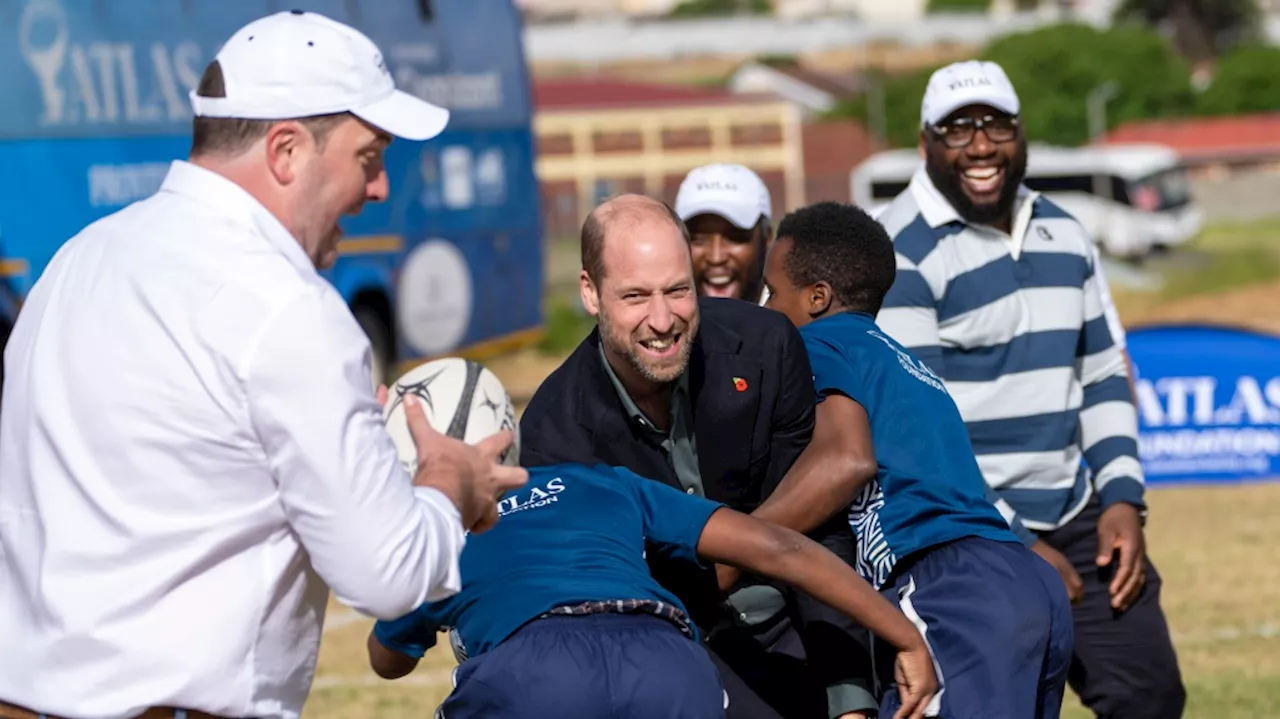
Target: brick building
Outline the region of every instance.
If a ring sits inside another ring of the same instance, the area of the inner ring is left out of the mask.
[[[856,123],[805,123],[802,107],[770,95],[735,94],[719,89],[645,83],[598,77],[543,78],[534,84],[535,130],[537,142],[537,172],[542,189],[544,221],[549,238],[576,235],[584,216],[602,199],[619,192],[641,192],[672,202],[683,177],[694,167],[714,162],[736,162],[755,169],[770,189],[776,214],[818,199],[848,199],[848,171],[870,152],[871,142]]]

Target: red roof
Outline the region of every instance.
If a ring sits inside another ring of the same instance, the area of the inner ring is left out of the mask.
[[[1134,122],[1120,126],[1106,136],[1105,143],[1134,143],[1149,142],[1167,145],[1177,151],[1185,159],[1210,159],[1280,154],[1280,112],[1226,117]]]
[[[717,103],[741,101],[741,97],[722,90],[676,85],[664,85],[598,77],[573,77],[569,78],[546,78],[535,81],[533,89],[533,102],[536,110],[549,110],[591,108],[625,108]]]

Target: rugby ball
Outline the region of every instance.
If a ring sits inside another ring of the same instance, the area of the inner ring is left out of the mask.
[[[408,371],[388,387],[388,400],[384,410],[384,423],[397,449],[400,460],[411,475],[417,470],[417,452],[404,415],[404,397],[411,393],[419,399],[427,419],[437,431],[473,445],[502,430],[510,430],[517,435],[512,445],[500,459],[501,464],[517,467],[519,460],[519,430],[513,405],[504,386],[495,374],[477,362],[455,357],[427,361]]]

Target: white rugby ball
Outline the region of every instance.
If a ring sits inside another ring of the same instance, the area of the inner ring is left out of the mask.
[[[417,452],[405,418],[403,399],[406,394],[414,394],[419,400],[427,419],[437,431],[470,444],[475,444],[502,430],[511,430],[515,435],[515,442],[500,459],[501,463],[512,467],[519,464],[519,430],[513,405],[504,386],[495,374],[477,362],[455,357],[427,361],[408,371],[388,388],[388,401],[384,411],[384,424],[398,450],[400,460],[411,475],[417,470]]]

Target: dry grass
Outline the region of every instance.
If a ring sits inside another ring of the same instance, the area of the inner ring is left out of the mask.
[[[1190,696],[1186,719],[1249,719],[1280,715],[1280,605],[1271,599],[1280,594],[1280,572],[1275,569],[1275,547],[1280,546],[1280,484],[1263,485],[1153,489],[1148,544],[1165,580],[1164,604],[1172,626]],[[451,688],[450,671],[454,663],[447,646],[433,650],[415,673],[399,681],[380,681],[368,670],[364,644],[371,621],[352,618],[350,611],[335,604],[331,610],[331,629],[325,633],[314,692],[304,714],[307,719],[417,719],[429,717]],[[1064,715],[1073,719],[1088,717],[1087,712],[1070,710]]]
[[[1166,301],[1155,295],[1117,290],[1113,293],[1117,308],[1128,327],[1168,323],[1225,323],[1261,332],[1280,334],[1280,282],[1271,281],[1243,287],[1234,290],[1187,297],[1172,301]]]

